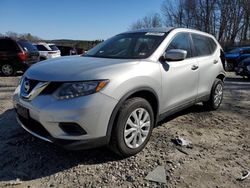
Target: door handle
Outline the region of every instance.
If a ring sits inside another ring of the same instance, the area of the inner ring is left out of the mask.
[[[199,68],[199,66],[195,65],[194,64],[191,68],[191,70],[195,70]]]
[[[216,64],[218,63],[218,60],[214,60],[213,63]]]

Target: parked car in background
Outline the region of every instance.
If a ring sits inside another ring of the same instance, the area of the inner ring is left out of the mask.
[[[67,46],[59,46],[57,45],[58,48],[61,52],[61,56],[78,55],[77,54],[77,50],[75,48]]]
[[[240,48],[236,48],[226,53],[225,52],[225,56],[227,63],[227,67],[229,71],[233,71],[235,68],[236,67],[237,67],[239,62],[248,57],[250,57],[250,47],[242,47]]]
[[[77,55],[79,55],[84,54],[84,50],[81,48],[75,48],[68,46],[61,46],[57,45],[58,48],[61,52],[61,56]]]
[[[195,30],[180,28],[158,28],[125,32],[101,43],[89,51],[83,56],[75,56],[53,59],[37,64],[26,71],[19,85],[15,91],[13,99],[17,114],[17,119],[21,126],[32,135],[49,142],[53,142],[69,149],[84,149],[107,145],[115,152],[124,157],[134,155],[141,151],[148,142],[154,126],[165,117],[199,102],[203,102],[205,108],[212,110],[218,109],[222,101],[225,73],[221,58],[222,48],[212,35]]]
[[[1,38],[0,39],[0,71],[3,75],[8,76],[14,75],[18,70],[24,71],[30,66],[35,63],[39,61],[39,53],[37,49],[28,41],[24,40],[15,40],[7,37],[3,37]]]
[[[241,61],[235,69],[236,75],[239,75],[243,77],[248,77],[250,80],[250,57],[247,58]]]
[[[61,52],[60,51],[55,44],[39,43],[38,44],[34,44],[38,50],[40,54],[40,60],[44,60],[52,58],[60,57],[61,56]]]

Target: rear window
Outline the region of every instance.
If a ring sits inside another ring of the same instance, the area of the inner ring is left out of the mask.
[[[44,46],[42,45],[35,45],[39,52],[40,51],[51,51],[49,50]]]
[[[37,48],[30,43],[31,42],[25,41],[18,41],[17,43],[21,46],[24,51],[37,51]]]
[[[56,45],[49,45],[50,48],[54,51],[55,51],[59,50]]]
[[[20,50],[14,41],[9,39],[1,39],[0,42],[0,51],[15,51],[15,52]]]

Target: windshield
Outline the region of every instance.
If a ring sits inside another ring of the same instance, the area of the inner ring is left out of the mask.
[[[37,51],[37,48],[30,43],[31,42],[25,41],[18,41],[17,43],[21,46],[23,50],[32,52],[33,51]]]
[[[101,43],[87,52],[84,56],[95,57],[109,58],[130,59],[143,59],[149,57],[157,48],[164,39],[166,37],[166,33],[161,33],[157,32],[151,33],[144,33],[140,32],[142,33],[128,33],[117,35]]]
[[[49,47],[50,47],[52,51],[58,51],[59,50],[56,45],[49,45]]]

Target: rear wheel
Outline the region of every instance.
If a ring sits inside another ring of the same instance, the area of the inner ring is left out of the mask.
[[[223,88],[224,84],[223,83],[220,79],[216,79],[214,83],[211,91],[210,98],[208,101],[204,102],[203,103],[206,108],[210,110],[215,110],[219,108],[223,98]]]
[[[15,70],[13,66],[14,65],[8,64],[5,64],[1,65],[1,73],[5,76],[10,76],[15,74]]]
[[[150,137],[154,123],[154,117],[152,108],[148,101],[144,100],[146,99],[135,97],[137,98],[128,99],[121,108],[114,126],[111,139],[110,146],[112,150],[121,156],[126,157],[134,155],[141,151],[147,143]]]

